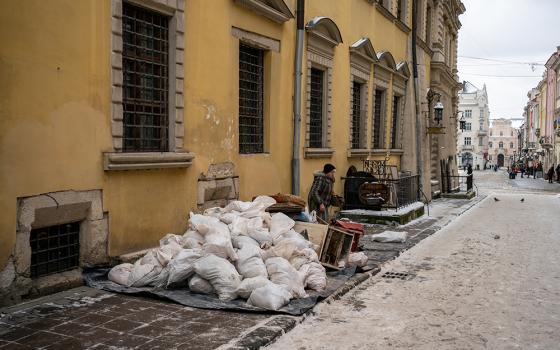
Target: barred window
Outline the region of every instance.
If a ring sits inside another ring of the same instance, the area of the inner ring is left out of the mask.
[[[465,130],[467,131],[471,131],[472,129],[472,123],[467,123],[469,122],[465,123]]]
[[[324,98],[324,77],[325,73],[323,70],[315,68],[311,68],[310,97],[310,114],[309,137],[309,148],[323,148],[323,132]]]
[[[465,113],[464,111],[465,118],[471,118],[472,116],[472,110],[465,110]]]
[[[357,149],[362,148],[363,143],[362,136],[363,109],[362,96],[362,92],[364,84],[356,81],[354,81],[352,87],[352,145],[352,149]]]
[[[161,152],[169,150],[168,134],[169,122],[168,100],[169,78],[168,56],[169,48],[169,18],[158,13],[123,2],[123,27],[123,148],[125,152],[157,151]]]
[[[381,132],[382,126],[382,108],[384,92],[383,90],[376,89],[375,92],[374,109],[373,142],[374,148],[379,149],[383,148],[382,141],[382,136]]]
[[[260,153],[264,152],[264,83],[264,50],[259,49],[240,43],[239,52],[239,152],[243,154]]]
[[[464,140],[464,145],[471,145],[471,137],[465,137]]]
[[[393,101],[393,109],[391,137],[391,147],[394,149],[401,148],[397,146],[398,129],[398,123],[400,112],[399,114],[400,100],[401,98],[398,96],[394,96]]]

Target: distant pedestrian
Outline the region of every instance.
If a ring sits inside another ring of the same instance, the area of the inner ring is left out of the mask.
[[[525,177],[524,176],[525,170],[525,166],[523,165],[520,166],[521,178]]]
[[[549,169],[547,173],[548,182],[551,183],[553,183],[554,169],[554,165],[552,165]]]
[[[559,163],[556,168],[557,182],[560,182],[560,163]]]
[[[469,163],[467,167],[467,175],[471,175],[473,172],[472,165]]]

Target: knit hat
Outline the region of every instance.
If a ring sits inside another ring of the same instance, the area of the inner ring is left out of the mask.
[[[335,166],[329,163],[328,163],[324,165],[323,172],[325,174],[327,174],[336,169]]]

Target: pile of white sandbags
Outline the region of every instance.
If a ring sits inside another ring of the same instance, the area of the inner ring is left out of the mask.
[[[238,298],[248,299],[248,304],[272,310],[277,310],[285,305],[293,298],[307,297],[306,288],[319,291],[325,288],[327,283],[325,270],[319,261],[314,245],[294,230],[295,221],[281,213],[271,215],[264,209],[277,202],[268,196],[259,196],[252,202],[234,201],[224,208],[214,208],[206,210],[203,215],[190,213],[189,228],[183,236],[172,234],[168,234],[160,240],[160,247],[151,250],[134,264],[122,264],[114,267],[109,273],[109,279],[118,284],[134,287],[152,286],[161,288],[188,287],[192,292],[210,294],[215,293],[220,300],[228,301]]]

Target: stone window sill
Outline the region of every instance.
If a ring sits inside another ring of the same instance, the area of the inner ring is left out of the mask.
[[[331,148],[305,148],[304,151],[304,157],[307,158],[331,158],[335,151]]]
[[[359,157],[367,157],[369,154],[371,152],[367,149],[348,149],[348,158]]]
[[[150,152],[134,153],[104,153],[104,171],[125,170],[163,169],[166,168],[187,168],[191,166],[195,156],[193,153],[183,151],[185,152],[168,152],[154,153]]]
[[[387,149],[373,149],[371,152],[372,155],[386,155],[387,153]],[[401,155],[405,152],[401,149],[390,149],[389,151],[389,155]]]

